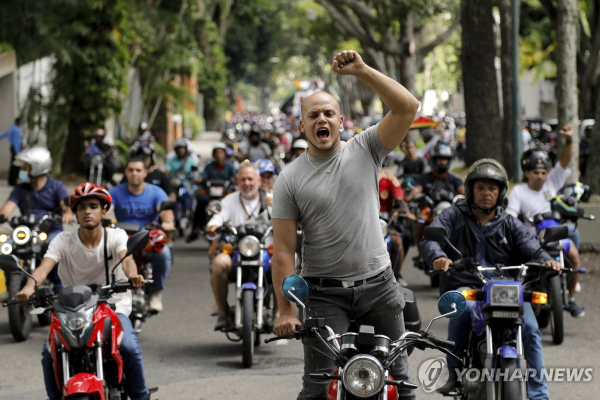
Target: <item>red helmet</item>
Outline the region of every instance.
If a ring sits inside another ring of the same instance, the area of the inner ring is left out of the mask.
[[[162,252],[163,248],[167,243],[167,236],[162,230],[158,229],[153,229],[149,231],[149,238],[148,243],[144,249],[145,252],[151,252],[158,253]]]
[[[92,183],[82,183],[76,188],[70,198],[69,204],[72,211],[75,212],[77,205],[81,200],[89,198],[95,198],[99,199],[101,203],[105,204],[108,208],[112,204],[112,200],[111,196],[107,190],[103,187],[99,185]]]

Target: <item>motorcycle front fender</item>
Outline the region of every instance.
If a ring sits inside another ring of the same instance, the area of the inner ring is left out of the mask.
[[[497,353],[500,357],[507,359],[517,359],[518,357],[517,351],[515,347],[507,345],[502,345],[504,346],[499,347]]]
[[[65,398],[77,394],[94,394],[97,399],[105,400],[104,391],[104,382],[94,375],[87,373],[80,373],[71,377],[67,383],[63,387],[62,391]]]

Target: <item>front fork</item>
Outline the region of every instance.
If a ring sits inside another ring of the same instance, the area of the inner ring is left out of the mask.
[[[522,334],[522,326],[518,326],[516,334],[516,347],[518,367],[520,368],[521,372],[520,387],[521,385],[521,399],[526,400],[526,396],[527,392],[526,388],[527,374],[527,367],[523,349]],[[487,377],[492,377],[494,370],[498,363],[494,353],[493,336],[491,327],[486,324],[486,344],[485,367]],[[496,400],[495,385],[495,381],[487,379],[486,382],[487,396],[487,400]]]
[[[264,267],[259,265],[258,272],[255,299],[257,298],[255,328],[260,329],[263,325],[263,313],[264,291]],[[238,266],[236,273],[236,287],[237,291],[236,295],[237,301],[237,305],[235,311],[235,325],[238,330],[242,327],[242,296],[243,292],[242,273],[242,267]]]

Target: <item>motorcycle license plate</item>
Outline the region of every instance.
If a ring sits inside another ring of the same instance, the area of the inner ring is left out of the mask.
[[[492,317],[495,318],[503,318],[514,319],[519,318],[519,312],[517,311],[493,311],[492,313]]]
[[[212,197],[222,197],[224,193],[224,187],[211,187],[209,191],[209,195]]]
[[[262,265],[262,263],[256,260],[252,261],[250,261],[244,260],[243,262],[242,260],[240,264],[243,266],[253,266]]]

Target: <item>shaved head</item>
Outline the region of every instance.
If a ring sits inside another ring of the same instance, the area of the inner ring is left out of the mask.
[[[317,100],[321,100],[327,98],[333,101],[337,110],[337,112],[341,114],[341,111],[339,103],[332,95],[326,92],[315,92],[306,98],[303,102],[301,106],[301,114],[303,118],[304,116],[306,106],[309,102],[309,101],[313,102]]]

